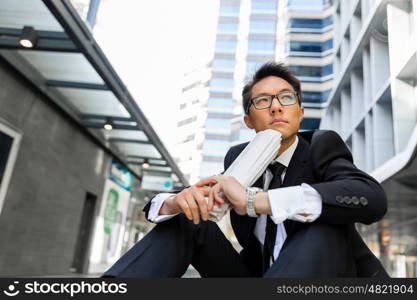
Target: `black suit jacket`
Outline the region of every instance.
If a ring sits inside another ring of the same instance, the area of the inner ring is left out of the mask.
[[[315,222],[329,224],[343,228],[349,241],[349,253],[351,269],[347,271],[346,276],[371,277],[383,277],[387,275],[380,262],[372,253],[360,237],[354,226],[355,222],[369,224],[381,219],[386,212],[387,204],[385,193],[376,180],[354,166],[352,156],[345,144],[337,133],[333,131],[318,130],[298,133],[299,142],[287,169],[282,187],[294,186],[306,183],[318,191],[322,198],[322,213]],[[256,218],[238,215],[232,210],[230,214],[232,226],[239,242],[243,248],[242,255],[254,275],[262,276],[261,252],[258,242],[253,234],[256,222]],[[287,220],[284,223],[287,233],[286,243],[300,230],[311,224]],[[223,163],[226,170],[249,143],[244,143],[230,148]],[[262,187],[262,177],[253,184],[258,187]]]
[[[354,166],[351,153],[337,133],[333,131],[316,130],[298,133],[299,142],[287,169],[283,184],[283,187],[293,186],[307,183],[319,192],[322,198],[322,212],[319,218],[312,223],[305,223],[287,220],[284,223],[287,234],[286,240],[283,246],[300,230],[314,223],[322,223],[343,228],[349,243],[348,256],[348,265],[350,269],[346,271],[345,277],[389,277],[379,261],[372,253],[363,241],[354,226],[355,222],[369,224],[380,220],[386,212],[387,204],[385,193],[376,180]],[[252,274],[257,277],[262,277],[262,258],[261,247],[254,234],[256,218],[238,215],[232,209],[230,213],[232,226],[239,242],[243,249],[241,254]],[[249,143],[244,143],[230,148],[225,157],[224,166],[226,170]],[[262,187],[262,177],[253,184],[258,187]],[[147,218],[151,200],[144,208]]]

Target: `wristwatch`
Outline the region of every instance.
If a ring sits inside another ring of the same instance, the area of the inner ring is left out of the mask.
[[[258,217],[258,216],[255,211],[255,207],[254,203],[255,199],[257,193],[263,191],[262,189],[255,187],[247,187],[246,190],[246,205],[247,215],[251,217]]]

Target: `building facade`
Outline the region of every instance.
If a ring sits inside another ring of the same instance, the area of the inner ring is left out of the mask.
[[[112,157],[97,145],[49,101],[40,93],[30,86],[26,80],[1,59],[0,66],[1,89],[0,104],[1,108],[0,119],[0,134],[4,136],[7,132],[12,131],[22,137],[11,154],[16,156],[15,162],[11,167],[8,187],[1,183],[3,191],[0,220],[1,232],[0,263],[1,274],[10,276],[25,275],[56,275],[70,273],[70,269],[75,267],[74,262],[79,228],[85,203],[92,204],[92,212],[89,208],[85,212],[91,213],[90,218],[94,216],[101,197],[107,173],[111,165]],[[1,153],[7,166],[7,156],[3,149]],[[0,144],[4,147],[3,138]]]
[[[200,177],[200,166],[202,162],[203,143],[205,136],[205,126],[208,112],[212,112],[224,108],[220,107],[216,107],[216,103],[208,102],[209,94],[209,83],[211,75],[210,64],[208,63],[202,65],[197,63],[195,66],[192,62],[190,70],[184,74],[182,94],[181,100],[178,109],[177,135],[178,139],[174,154],[178,165],[190,183],[194,183],[198,181]]]
[[[303,0],[283,0],[279,2],[279,16],[277,44],[277,57],[290,66],[302,83],[303,99],[303,105],[305,108],[305,116],[301,125],[302,130],[314,129],[318,128],[325,109],[327,105],[327,99],[333,84],[333,8],[328,1],[324,0],[307,1]]]
[[[417,60],[417,36],[416,32],[417,16],[416,11],[417,1],[397,1],[358,0],[354,1],[333,1],[334,10],[335,38],[334,86],[329,97],[329,106],[320,127],[324,129],[332,129],[339,132],[352,151],[355,164],[360,168],[368,172],[381,182],[388,196],[388,212],[382,221],[370,226],[360,226],[361,233],[373,251],[380,257],[390,274],[395,277],[416,277],[417,239],[415,233],[417,226],[417,213],[415,201],[417,193],[415,181],[416,170],[415,161],[416,134]]]
[[[75,276],[88,273],[100,274],[110,266],[151,227],[144,223],[144,215],[141,211],[150,194],[160,191],[169,191],[176,187],[180,188],[188,184],[169,153],[93,37],[89,27],[85,24],[69,1],[15,0],[0,0],[0,227],[0,276]]]

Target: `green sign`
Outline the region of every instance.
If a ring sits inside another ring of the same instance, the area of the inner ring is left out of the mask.
[[[112,225],[116,222],[117,212],[117,208],[119,200],[119,194],[115,189],[111,188],[108,193],[106,204],[104,212],[104,229],[105,233],[110,234],[111,232]]]

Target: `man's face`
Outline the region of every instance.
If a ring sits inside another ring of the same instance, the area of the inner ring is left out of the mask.
[[[304,114],[304,108],[300,106],[298,102],[295,104],[287,106],[282,106],[276,98],[274,98],[271,107],[268,109],[257,110],[253,105],[250,106],[248,115],[245,115],[244,120],[247,126],[252,129],[255,129],[256,132],[268,129],[273,129],[281,132],[283,140],[291,139],[295,137],[299,129],[300,123]],[[294,91],[293,87],[285,80],[279,77],[274,76],[270,76],[261,80],[252,87],[251,98],[267,94],[268,95],[275,95],[283,91]]]

